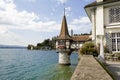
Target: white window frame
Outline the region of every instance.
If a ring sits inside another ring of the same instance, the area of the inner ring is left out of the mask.
[[[119,49],[118,46],[118,41],[116,40],[120,39],[120,35],[118,38],[117,34],[120,34],[120,32],[118,33],[111,33],[116,35],[113,37],[112,36],[112,40],[115,39],[115,48],[116,50],[113,52],[120,52],[120,50],[117,50],[120,49],[120,47]],[[112,52],[113,50],[113,41],[112,43]],[[120,44],[119,43],[119,45],[120,45]]]

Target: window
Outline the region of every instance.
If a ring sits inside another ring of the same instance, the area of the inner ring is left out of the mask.
[[[112,50],[115,51],[116,51],[116,40],[114,39],[112,39]]]
[[[112,37],[115,37],[115,33],[112,33]]]
[[[65,45],[65,40],[60,40],[58,43],[58,45]]]
[[[112,33],[112,50],[115,51],[120,51],[120,33]]]
[[[119,23],[120,21],[120,6],[113,6],[115,7],[111,7],[109,10],[109,23]]]
[[[120,38],[118,39],[117,40],[117,46],[119,52],[120,50]]]
[[[120,37],[120,33],[117,33],[117,37]]]

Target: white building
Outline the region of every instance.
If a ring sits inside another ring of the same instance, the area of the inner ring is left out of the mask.
[[[110,52],[120,52],[120,0],[96,0],[96,1],[92,3],[85,6],[86,13],[87,13],[89,18],[91,21],[93,25],[92,26],[92,42],[93,40],[96,44],[100,44],[100,56],[104,58],[104,50],[103,45],[106,46],[108,47],[106,48],[108,48]]]
[[[76,49],[76,50],[80,49],[85,42],[91,41],[91,39],[90,35],[75,35],[71,36],[72,38],[71,49]]]

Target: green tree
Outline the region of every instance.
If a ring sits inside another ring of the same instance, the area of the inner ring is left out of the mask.
[[[27,49],[31,50],[33,48],[34,50],[35,46],[30,44],[27,46]]]
[[[87,42],[84,44],[83,45],[80,49],[80,54],[81,54],[84,55],[82,54],[89,55],[98,56],[98,54],[96,46],[91,42]]]

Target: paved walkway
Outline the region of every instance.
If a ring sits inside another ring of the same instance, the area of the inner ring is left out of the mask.
[[[83,56],[82,56],[73,74],[71,80],[113,80],[103,68],[94,58],[94,57],[89,55],[85,55]]]
[[[107,66],[108,68],[113,74],[115,78],[115,80],[120,80],[120,62],[115,62],[107,61],[106,63],[109,65]]]

